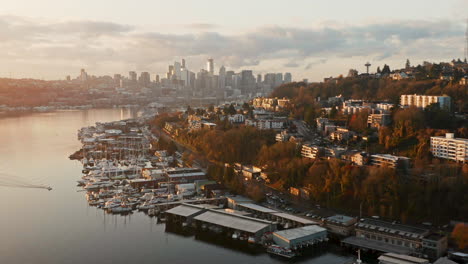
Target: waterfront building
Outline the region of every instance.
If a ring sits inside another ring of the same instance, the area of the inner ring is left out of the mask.
[[[451,160],[464,163],[468,161],[468,139],[462,138],[455,138],[453,133],[446,133],[446,136],[439,136],[431,137],[431,151],[434,156],[439,158]]]
[[[327,230],[319,226],[311,225],[287,230],[277,231],[273,233],[273,240],[275,244],[284,248],[296,249],[322,242],[327,240]]]
[[[248,238],[248,241],[254,243],[259,243],[263,235],[268,232],[272,232],[276,230],[276,226],[273,222],[228,212],[221,210],[208,210],[198,215],[193,218],[198,228],[202,228],[205,227],[216,232],[220,233],[222,232],[230,234],[236,233],[240,237]]]
[[[437,255],[445,254],[446,250],[446,237],[444,236],[431,234],[427,229],[394,223],[387,222],[374,219],[365,219],[355,224],[355,236],[346,238],[341,242],[345,245],[358,248],[369,249],[381,252],[403,254],[424,257],[433,260],[437,259]]]
[[[170,168],[166,170],[167,181],[173,183],[192,183],[196,181],[197,180],[201,180],[206,179],[206,175],[201,169],[193,168]]]
[[[430,262],[426,259],[424,259],[406,255],[401,254],[389,253],[385,253],[378,258],[379,262],[379,264],[427,264]]]
[[[411,95],[401,95],[400,100],[400,102],[401,106],[405,107],[414,106],[421,108],[425,108],[430,105],[435,103],[439,104],[440,108],[443,109],[450,110],[451,108],[451,97],[446,95],[442,96],[419,95],[418,95],[415,94]]]
[[[354,230],[354,226],[357,221],[357,218],[344,215],[336,215],[325,218],[323,222],[329,233],[333,234],[337,236],[344,237],[351,235]]]
[[[445,254],[447,250],[448,244],[447,236],[435,233],[432,233],[423,238],[422,242],[423,250],[422,255],[432,261],[433,261],[441,257]]]

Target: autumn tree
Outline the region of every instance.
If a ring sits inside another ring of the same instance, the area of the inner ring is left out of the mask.
[[[458,223],[453,230],[451,235],[457,244],[459,249],[464,249],[468,247],[468,225],[463,223]]]

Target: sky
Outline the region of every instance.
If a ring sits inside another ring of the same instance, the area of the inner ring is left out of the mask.
[[[223,65],[229,70],[253,69],[255,73],[280,72],[291,72],[294,80],[320,81],[325,77],[346,74],[351,67],[363,73],[367,60],[372,64],[371,71],[388,63],[392,68],[402,67],[408,58],[414,65],[425,61],[438,62],[464,57],[464,38],[468,13],[468,0],[395,0],[386,2],[371,0],[287,0],[238,0],[234,1],[192,0],[165,1],[153,0],[74,0],[16,0],[3,2],[0,9],[0,77],[55,79],[63,79],[66,75],[77,76],[81,68],[85,68],[89,74],[96,75],[128,74],[128,71],[147,71],[154,75],[166,73],[168,65],[185,57],[187,67],[196,73],[205,66],[207,58],[214,58],[216,69]]]

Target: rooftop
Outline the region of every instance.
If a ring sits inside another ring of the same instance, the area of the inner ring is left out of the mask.
[[[311,226],[307,226],[298,228],[290,229],[279,231],[274,232],[275,235],[279,236],[284,239],[288,240],[292,240],[307,236],[309,236],[317,233],[326,232],[326,229],[315,225],[309,225]]]
[[[312,225],[317,224],[317,222],[307,219],[293,215],[285,213],[279,212],[275,213],[273,213],[271,214],[285,219],[287,219],[293,221],[298,222],[305,225]]]
[[[331,216],[325,219],[326,221],[331,223],[346,224],[350,222],[351,222],[356,219],[356,218],[344,215],[333,215],[335,216]]]
[[[180,216],[187,217],[195,214],[198,213],[204,209],[202,206],[199,206],[187,204],[183,204],[181,205],[180,205],[171,209],[167,210],[166,213]]]
[[[392,253],[386,253],[377,258],[381,261],[388,261],[389,263],[408,264],[415,264],[419,263],[422,264],[429,263],[428,260],[415,257],[411,256],[398,254]]]
[[[266,207],[261,206],[256,204],[250,203],[243,203],[239,205],[239,206],[264,213],[277,213],[277,211],[271,209]]]
[[[235,196],[227,196],[228,199],[232,200],[237,203],[251,203],[254,201],[249,198],[248,198],[244,196],[239,195]]]
[[[394,245],[390,244],[380,241],[371,240],[354,236],[351,236],[346,238],[342,240],[343,243],[359,247],[361,248],[370,249],[382,252],[389,252],[401,254],[409,254],[411,250],[411,249],[401,246]]]
[[[196,220],[202,221],[229,228],[247,232],[250,233],[255,233],[259,231],[272,225],[272,222],[267,221],[249,217],[237,215],[220,211],[209,210],[193,218]]]
[[[398,232],[402,235],[407,234],[421,236],[425,235],[428,231],[427,229],[424,229],[416,227],[398,224],[372,219],[364,219],[366,220],[360,222],[356,224],[356,227],[371,229],[378,231],[394,233]]]

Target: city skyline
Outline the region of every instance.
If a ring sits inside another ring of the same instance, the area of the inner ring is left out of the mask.
[[[463,12],[468,6],[464,1],[454,0],[443,3],[436,1],[415,1],[409,2],[395,1],[386,8],[381,8],[364,1],[358,5],[336,1],[327,4],[299,1],[300,10],[280,1],[268,2],[262,1],[223,8],[210,1],[199,3],[184,2],[186,8],[181,10],[171,3],[143,1],[132,7],[128,1],[92,3],[88,1],[73,4],[50,0],[41,3],[44,11],[39,18],[36,13],[38,3],[27,3],[20,1],[6,3],[0,17],[0,31],[2,35],[1,54],[5,62],[0,69],[0,77],[59,79],[83,67],[99,76],[116,72],[123,73],[132,70],[161,74],[165,72],[167,63],[184,58],[191,63],[191,69],[203,68],[207,58],[213,58],[217,69],[222,65],[237,71],[248,69],[261,73],[274,72],[292,72],[296,80],[306,78],[312,81],[319,81],[326,77],[346,74],[349,68],[355,68],[360,72],[365,72],[365,62],[372,62],[371,72],[386,63],[394,68],[403,66],[407,58],[417,64],[425,60],[444,61],[463,57],[466,22]],[[437,8],[428,9],[423,6],[428,4]],[[261,10],[268,6],[268,15]],[[102,11],[112,7],[112,12]],[[251,16],[256,19],[244,19]],[[137,8],[139,15],[134,15]]]

